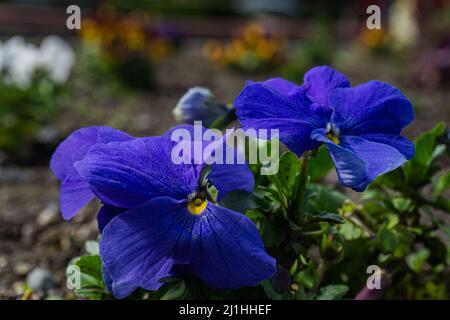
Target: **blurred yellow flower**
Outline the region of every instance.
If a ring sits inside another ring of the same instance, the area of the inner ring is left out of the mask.
[[[203,48],[203,55],[221,67],[236,68],[246,71],[256,71],[256,70],[275,66],[280,62],[282,49],[284,43],[279,37],[271,36],[264,30],[263,26],[257,23],[249,23],[242,31],[239,35],[231,39],[230,43],[222,44],[217,41],[210,41],[206,42]]]

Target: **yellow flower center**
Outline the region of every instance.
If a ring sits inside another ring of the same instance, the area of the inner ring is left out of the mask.
[[[206,208],[208,202],[206,199],[198,198],[194,198],[193,200],[189,201],[187,207],[189,212],[195,215],[200,215]]]
[[[333,134],[332,132],[328,132],[326,135],[326,137],[332,141],[336,144],[339,144],[340,142],[340,141],[338,136]]]

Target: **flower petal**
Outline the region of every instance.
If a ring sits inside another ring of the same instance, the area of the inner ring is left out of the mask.
[[[100,209],[100,210],[97,216],[97,219],[98,227],[101,234],[103,230],[106,225],[115,217],[119,214],[127,210],[125,209],[116,207],[104,204]]]
[[[305,75],[304,78],[304,84],[303,86],[306,90],[306,95],[310,98],[312,102],[318,103],[322,105],[329,105],[329,99],[332,91],[336,88],[350,87],[350,82],[344,75],[337,71],[327,66],[321,66],[310,69]]]
[[[114,142],[106,144],[98,144],[92,147],[83,160],[76,162],[75,166],[79,173],[89,184],[94,192],[104,203],[121,208],[131,208],[153,198],[160,196],[171,196],[178,199],[184,199],[197,188],[199,174],[193,164],[174,164],[171,158],[173,142],[164,136],[160,137],[140,138],[124,142]]]
[[[56,177],[60,180],[64,180],[69,173],[73,171],[73,163],[78,160],[82,159],[88,151],[91,146],[97,142],[97,135],[98,127],[86,127],[78,130],[74,132],[59,145],[53,154],[51,159],[50,166]]]
[[[298,85],[282,78],[273,78],[263,82],[262,81],[262,85],[265,87],[270,88],[279,92],[283,94],[289,94],[299,87],[298,86]]]
[[[60,189],[60,195],[61,211],[64,219],[69,219],[76,215],[78,211],[95,197],[89,186],[80,176],[73,166],[75,162],[82,159],[93,145],[99,143],[107,143],[113,141],[123,141],[133,139],[132,137],[121,131],[105,126],[94,126],[80,129],[74,132],[59,145],[52,156],[50,165],[52,170],[57,178],[62,181]]]
[[[235,190],[244,190],[252,193],[254,185],[254,177],[248,166],[245,162],[245,158],[240,154],[234,144],[231,147],[227,142],[230,137],[234,138],[235,131],[231,131],[221,137],[216,141],[205,141],[202,139],[203,135],[208,129],[201,126],[185,125],[181,125],[170,130],[164,135],[170,138],[173,132],[177,129],[188,130],[192,140],[186,142],[191,150],[191,154],[195,157],[200,165],[196,166],[196,169],[199,173],[205,166],[208,159],[203,159],[209,155],[204,151],[208,147],[210,152],[209,156],[214,155],[217,162],[211,164],[211,172],[208,177],[212,184],[218,189],[219,193],[218,199],[219,201],[225,197],[228,192]],[[227,158],[232,154],[233,163],[227,164]],[[202,154],[195,154],[197,149]],[[197,144],[196,148],[193,144]],[[198,133],[195,133],[196,128]]]
[[[263,129],[279,129],[279,139],[290,149],[300,156],[304,151],[317,148],[320,144],[310,138],[311,133],[314,129],[325,127],[329,120],[331,110],[326,106],[311,103],[307,97],[304,88],[298,87],[288,95],[280,93],[279,91],[271,90],[258,82],[245,88],[237,98],[235,104],[237,110],[237,114],[244,131],[250,129],[260,130]]]
[[[61,212],[64,219],[68,220],[75,216],[77,212],[93,199],[95,196],[91,190],[88,184],[79,176],[73,175],[69,175],[62,183],[60,187],[60,202]]]
[[[161,279],[173,275],[172,267],[176,264],[186,264],[189,259],[190,231],[196,217],[187,213],[185,202],[166,197],[158,197],[113,218],[104,228],[100,242],[100,255],[112,282],[112,292],[116,298],[124,298],[137,288],[140,287],[146,290],[157,290],[162,284]]]
[[[253,174],[249,168],[247,164],[214,164],[208,177],[212,184],[216,187],[219,192],[218,201],[222,200],[229,192],[236,190],[243,190],[247,192],[252,192],[254,187],[254,178]]]
[[[252,221],[243,215],[209,203],[200,220],[194,226],[192,233],[191,256],[191,271],[212,287],[223,289],[234,289],[245,286],[256,286],[262,281],[272,276],[276,270],[276,261],[266,253],[259,233]]]
[[[396,135],[400,134],[402,128],[409,124],[414,118],[414,114],[412,105],[402,93],[396,88],[388,84],[377,81],[370,81],[366,83],[352,88],[342,88],[334,90],[330,99],[331,106],[334,110],[331,121],[340,130],[342,134],[351,135],[372,134],[387,134]]]
[[[314,138],[324,142],[327,147],[334,162],[339,179],[342,184],[359,192],[364,191],[371,182],[379,176],[395,169],[408,160],[411,155],[408,145],[402,139],[397,140],[391,145],[379,142],[385,142],[389,139],[384,140],[379,138],[378,142],[367,140],[363,138],[354,136],[340,136],[340,143],[336,144],[325,137],[325,130],[316,130],[313,134]]]

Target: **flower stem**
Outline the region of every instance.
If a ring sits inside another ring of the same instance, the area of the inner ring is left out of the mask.
[[[293,199],[291,213],[291,219],[300,225],[301,221],[301,216],[302,216],[301,212],[303,205],[305,196],[306,186],[309,180],[308,169],[309,161],[311,156],[311,152],[305,152],[301,159],[299,175],[296,181],[293,192]]]
[[[237,119],[236,111],[235,108],[231,108],[228,113],[223,116],[219,118],[210,125],[210,128],[213,129],[223,130],[234,121]]]

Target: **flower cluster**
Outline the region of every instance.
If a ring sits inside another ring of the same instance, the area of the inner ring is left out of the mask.
[[[99,46],[104,57],[111,60],[119,61],[127,59],[131,56],[140,55],[152,61],[159,61],[167,56],[173,51],[174,47],[172,40],[168,37],[159,33],[153,28],[148,28],[146,24],[140,18],[131,16],[122,18],[117,17],[114,12],[107,15],[101,16],[96,19],[85,19],[82,24],[81,35],[83,41],[88,44],[93,44]]]
[[[178,143],[185,143],[194,148],[213,150],[226,146],[226,138],[207,142],[198,139],[194,133],[194,126],[179,126],[158,137],[136,138],[109,127],[89,127],[78,130],[62,142],[52,157],[51,168],[61,183],[61,208],[64,219],[70,219],[92,199],[98,198],[103,204],[98,215],[98,225],[101,233],[100,250],[103,277],[107,287],[118,298],[124,298],[137,289],[156,290],[161,286],[164,278],[175,276],[195,276],[213,288],[230,289],[256,285],[275,274],[276,260],[267,254],[257,228],[248,217],[217,204],[230,192],[239,189],[252,193],[254,186],[254,177],[246,164],[219,164],[226,161],[210,162],[206,159],[197,159],[194,152],[188,153],[191,161],[175,164],[171,155]],[[259,83],[249,82],[235,101],[236,112],[243,129],[279,129],[281,141],[299,156],[324,144],[334,162],[341,184],[361,192],[378,176],[398,167],[414,155],[414,143],[400,136],[401,130],[414,119],[412,106],[399,90],[385,83],[374,80],[352,88],[344,75],[328,67],[315,67],[305,74],[303,86],[278,78]],[[206,89],[196,89],[186,96],[184,103],[206,101],[212,97]],[[185,130],[190,133],[191,140],[173,141],[173,130]]]
[[[205,56],[220,66],[223,67],[245,71],[258,71],[276,66],[278,65],[282,57],[281,51],[282,43],[281,39],[268,35],[262,26],[256,23],[252,23],[245,27],[242,34],[232,40],[231,43],[225,45],[212,41],[205,44],[204,49]]]
[[[30,86],[37,71],[42,70],[48,73],[50,80],[57,84],[63,84],[68,79],[71,70],[75,62],[75,55],[70,45],[60,38],[56,36],[49,36],[43,39],[39,48],[31,43],[27,43],[23,37],[16,36],[1,44],[0,42],[0,73],[7,84],[26,88]]]

